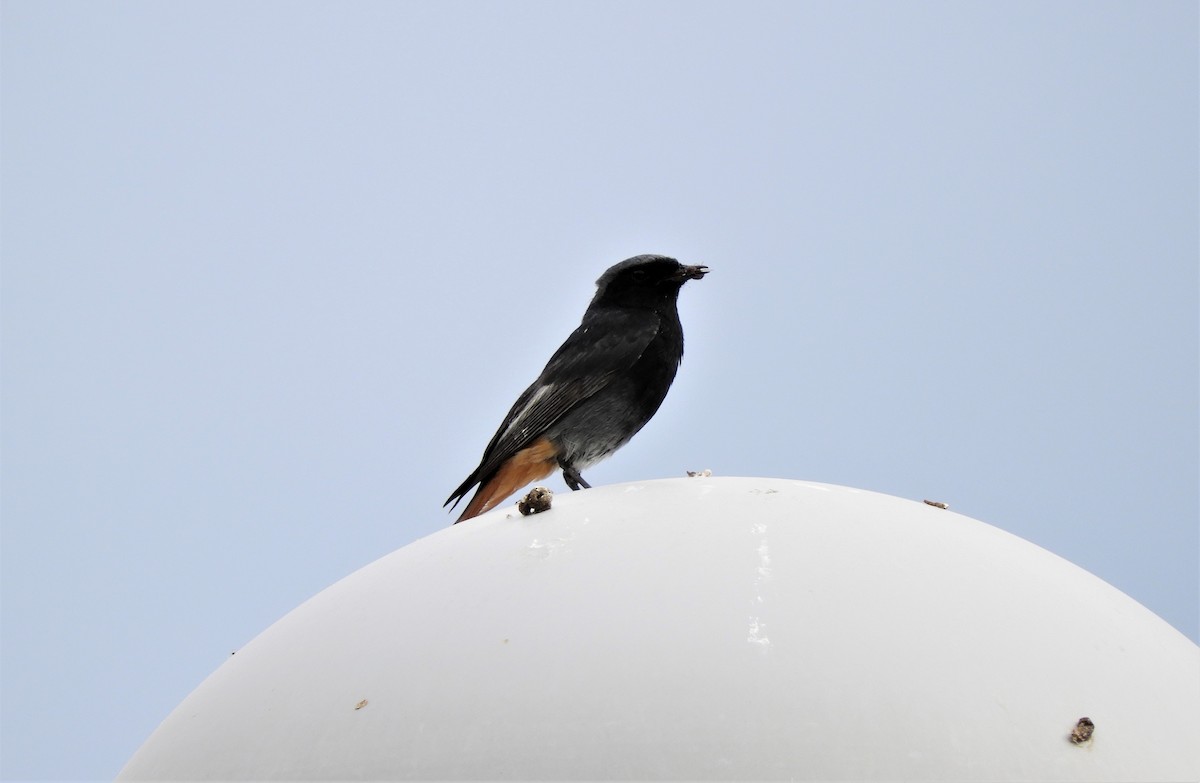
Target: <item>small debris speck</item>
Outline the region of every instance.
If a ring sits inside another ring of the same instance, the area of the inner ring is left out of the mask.
[[[713,475],[711,469],[705,469],[701,471],[692,471],[690,470],[686,471],[688,477],[710,477]]]
[[[549,510],[552,504],[553,492],[547,488],[543,487],[533,487],[518,503],[518,509],[523,516],[527,516],[543,512]]]
[[[368,704],[368,699],[363,699],[357,703],[354,708],[356,710],[360,710]]]
[[[1072,744],[1079,745],[1088,742],[1092,737],[1095,727],[1093,721],[1087,717],[1082,717],[1078,721],[1071,733],[1069,739]]]
[[[926,499],[924,503],[931,506],[942,509],[949,509],[948,503]]]

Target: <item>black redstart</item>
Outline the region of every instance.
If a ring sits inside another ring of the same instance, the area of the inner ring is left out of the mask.
[[[479,465],[450,496],[444,505],[461,500],[476,485],[481,486],[456,522],[469,519],[490,510],[522,486],[544,478],[560,468],[570,489],[590,488],[579,472],[612,454],[642,428],[662,404],[682,359],[684,343],[677,307],[678,292],[687,279],[701,279],[709,270],[704,266],[687,266],[665,256],[639,255],[612,266],[597,280],[597,291],[577,328],[553,355],[537,379],[519,397],[486,448]]]

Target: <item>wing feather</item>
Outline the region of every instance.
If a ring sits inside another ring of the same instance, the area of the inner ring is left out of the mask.
[[[445,505],[459,501],[474,485],[484,483],[510,458],[542,435],[573,408],[605,387],[613,377],[629,369],[637,361],[658,332],[661,320],[654,312],[645,310],[606,309],[598,312],[589,312],[582,323],[553,355],[536,381],[522,393],[487,446],[480,464],[446,501]]]

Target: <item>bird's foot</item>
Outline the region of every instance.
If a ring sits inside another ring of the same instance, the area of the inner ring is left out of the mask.
[[[575,491],[582,488],[589,489],[592,487],[583,478],[580,473],[576,468],[568,466],[563,466],[562,470],[564,481],[571,490]]]

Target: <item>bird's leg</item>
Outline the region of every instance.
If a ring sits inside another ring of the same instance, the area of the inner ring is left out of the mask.
[[[590,485],[583,478],[578,470],[573,466],[560,462],[564,480],[567,485],[571,490],[575,491],[582,488],[591,489]]]

